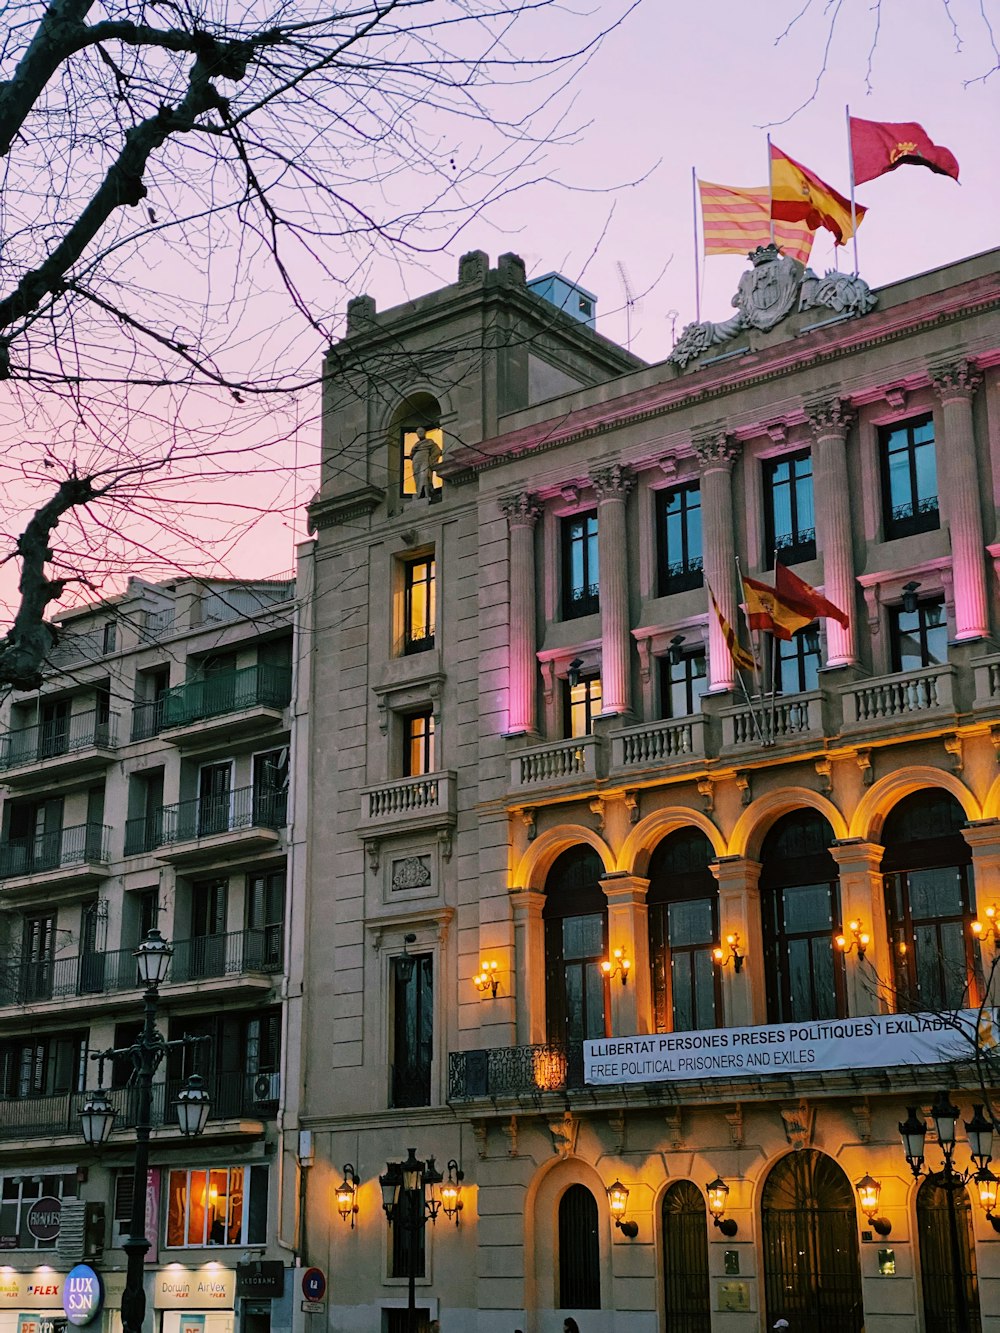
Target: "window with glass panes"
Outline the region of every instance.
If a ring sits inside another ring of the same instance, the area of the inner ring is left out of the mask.
[[[601,680],[598,675],[581,677],[574,686],[566,682],[564,686],[564,730],[567,738],[582,737],[592,734],[594,718],[600,714],[602,709],[602,693]]]
[[[39,1171],[33,1168],[30,1172],[0,1175],[0,1251],[13,1250],[51,1250],[54,1242],[38,1240],[27,1228],[27,1214],[40,1198],[76,1199],[78,1190],[77,1167],[68,1169]]]
[[[708,685],[706,652],[702,646],[689,651],[666,656],[660,659],[660,676],[662,709],[665,716],[675,718],[689,716],[701,712],[701,698],[706,693]]]
[[[590,847],[578,846],[561,853],[547,875],[543,911],[546,963],[546,1016],[548,1040],[555,1043],[577,1042],[608,1035],[608,982],[599,964],[607,955],[607,901],[599,883],[604,864]]]
[[[700,488],[697,482],[659,492],[657,498],[660,551],[659,582],[659,594],[663,596],[701,586],[703,577],[702,537]]]
[[[765,566],[772,568],[776,550],[785,565],[814,559],[816,554],[812,459],[808,450],[800,453],[765,460],[763,467],[765,531]]]
[[[829,851],[835,836],[828,822],[813,810],[798,810],[781,817],[770,829],[762,845],[760,886],[765,955],[765,975],[768,1021],[774,1023],[827,1019],[845,1014],[844,960],[832,941],[841,928],[838,866]]]
[[[404,567],[404,635],[403,648],[404,654],[413,654],[433,649],[435,640],[436,600],[436,571],[434,555],[428,555],[420,558],[406,561]]]
[[[403,716],[403,776],[408,777],[420,776],[435,771],[435,720],[431,708]]]
[[[166,1246],[170,1248],[263,1245],[267,1240],[267,1212],[268,1166],[261,1165],[172,1170],[167,1173],[167,1205]]]
[[[650,883],[647,893],[655,1032],[663,1032],[713,1028],[721,1025],[722,1017],[719,969],[712,963],[711,950],[718,937],[718,886],[709,866],[715,854],[707,838],[698,829],[678,830],[661,841],[652,854],[647,872]]]
[[[948,659],[948,634],[946,612],[943,597],[919,601],[912,612],[898,606],[890,610],[890,643],[893,671],[900,672],[915,670],[925,667],[946,664]]]
[[[801,693],[818,689],[818,673],[821,665],[819,627],[816,622],[798,631],[787,641],[772,638],[772,651],[777,652],[777,687],[782,694]]]
[[[562,619],[571,619],[596,613],[599,609],[598,519],[596,510],[561,519],[562,549]]]
[[[431,1081],[433,1050],[433,957],[429,954],[407,955],[393,958],[391,969],[392,999],[392,1025],[391,1107],[417,1107],[431,1105]]]
[[[887,541],[938,528],[940,524],[934,429],[933,417],[929,415],[881,429],[879,434],[884,534]]]

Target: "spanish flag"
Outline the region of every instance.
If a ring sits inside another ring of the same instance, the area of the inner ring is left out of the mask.
[[[754,657],[742,648],[732,627],[726,619],[719,605],[709,583],[708,587],[710,598],[729,652],[736,667],[752,671],[756,665]]]
[[[770,196],[767,187],[743,188],[723,186],[698,179],[697,183],[700,197],[703,227],[704,250],[705,256],[732,253],[745,254],[759,246],[767,245],[771,238]],[[777,221],[774,225],[774,242],[786,254],[804,265],[808,262],[815,233],[806,223]]]
[[[793,633],[815,620],[815,614],[806,614],[783,601],[772,587],[745,576],[742,580],[744,593],[747,622],[750,627],[771,633],[774,637],[786,641],[791,640]]]
[[[771,171],[771,215],[774,219],[793,222],[804,222],[813,229],[823,226],[834,235],[836,244],[842,245],[854,235],[850,202],[814,174],[771,144],[770,149]],[[866,211],[864,207],[856,204],[854,212],[857,225],[861,222]]]

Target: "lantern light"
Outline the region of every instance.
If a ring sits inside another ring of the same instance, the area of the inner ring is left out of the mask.
[[[174,1104],[181,1132],[186,1137],[196,1137],[203,1132],[209,1116],[211,1105],[211,1098],[200,1075],[191,1074],[181,1089]]]
[[[730,1187],[720,1176],[706,1185],[709,1208],[712,1214],[714,1224],[727,1238],[737,1235],[738,1227],[735,1220],[724,1216],[730,1191]]]
[[[164,939],[158,929],[151,928],[133,955],[136,959],[140,981],[147,987],[155,990],[165,979],[173,951],[172,945]]]
[[[96,1148],[106,1143],[112,1130],[117,1113],[104,1090],[98,1089],[89,1095],[80,1112],[82,1134],[85,1142],[89,1145]]]
[[[355,1224],[355,1217],[359,1210],[357,1199],[359,1180],[353,1164],[347,1163],[343,1167],[343,1179],[336,1191],[336,1199],[338,1211],[343,1220],[349,1220],[353,1231]]]
[[[610,1213],[617,1229],[630,1238],[635,1238],[638,1233],[638,1224],[633,1220],[625,1220],[630,1190],[617,1178],[607,1189]]]

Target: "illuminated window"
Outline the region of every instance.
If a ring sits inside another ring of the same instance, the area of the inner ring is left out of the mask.
[[[581,678],[575,685],[565,684],[564,715],[566,737],[583,737],[593,733],[593,719],[600,714],[602,707],[602,691],[601,680],[598,674]]]
[[[661,696],[665,716],[676,718],[689,716],[701,712],[701,699],[708,687],[706,654],[704,648],[697,648],[689,652],[677,654],[674,661],[668,655],[660,659],[661,683]]]
[[[661,840],[650,859],[647,897],[655,1032],[713,1028],[721,1025],[721,970],[712,963],[711,949],[718,936],[718,886],[710,868],[715,853],[707,838],[698,829],[684,828]]]
[[[433,713],[429,708],[420,712],[408,715],[403,719],[404,735],[403,758],[403,777],[414,777],[435,771],[435,725]]]
[[[436,562],[433,554],[406,561],[404,567],[404,606],[403,653],[409,655],[432,649],[435,642],[436,598]]]
[[[401,461],[401,494],[405,496],[416,496],[417,488],[413,457],[413,451],[419,440],[418,427],[403,427],[402,436]],[[443,430],[438,426],[424,429],[424,437],[431,443],[428,457],[431,461],[440,459],[443,455]],[[442,483],[440,478],[432,466],[429,471],[429,484],[434,491],[440,491]]]
[[[215,1168],[187,1170],[171,1170],[168,1177],[166,1245],[172,1248],[266,1244],[267,1237],[267,1206],[268,1168],[264,1166]]]
[[[778,654],[777,671],[777,686],[781,693],[788,694],[801,693],[815,690],[819,688],[820,644],[818,624],[814,622],[796,633],[790,640],[772,640],[772,650]]]
[[[948,635],[946,611],[942,597],[920,601],[912,612],[900,607],[890,610],[890,642],[893,672],[911,671],[932,666],[945,665],[948,660]]]

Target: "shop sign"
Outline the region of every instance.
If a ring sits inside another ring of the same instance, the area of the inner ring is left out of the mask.
[[[590,1040],[584,1042],[584,1079],[587,1084],[604,1085],[695,1079],[734,1079],[793,1073],[853,1069],[878,1069],[906,1065],[929,1065],[973,1060],[977,1051],[994,1051],[998,1044],[996,1011],[972,1009],[944,1015],[926,1014],[877,1015],[847,1019]]]
[[[66,1333],[66,1320],[53,1314],[43,1313],[21,1313],[18,1317],[18,1333]]]
[[[204,1333],[206,1318],[205,1313],[190,1313],[188,1314],[182,1314],[179,1319],[179,1333]]]
[[[279,1298],[283,1295],[284,1285],[284,1264],[280,1261],[266,1261],[262,1260],[245,1264],[238,1264],[236,1270],[236,1297],[262,1297]]]
[[[25,1224],[30,1235],[39,1241],[46,1242],[56,1240],[60,1234],[62,1203],[59,1198],[52,1196],[43,1196],[32,1203],[26,1214]]]
[[[57,1310],[61,1309],[64,1275],[49,1270],[35,1272],[0,1272],[0,1309],[18,1308],[23,1311],[49,1309]]]
[[[235,1283],[235,1271],[213,1266],[202,1269],[188,1269],[178,1266],[158,1271],[155,1276],[153,1308],[162,1309],[203,1310],[220,1309],[230,1310],[234,1309]]]
[[[98,1273],[88,1265],[80,1264],[71,1269],[64,1282],[63,1295],[63,1309],[69,1322],[76,1326],[84,1326],[90,1323],[101,1311],[104,1296],[102,1282]]]

